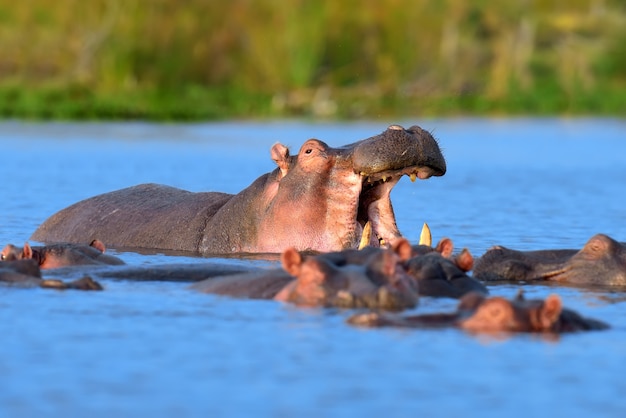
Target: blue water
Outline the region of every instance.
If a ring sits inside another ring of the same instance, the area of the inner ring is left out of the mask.
[[[558,292],[566,306],[612,325],[609,331],[565,335],[555,340],[522,334],[509,338],[477,337],[455,330],[356,329],[344,323],[350,311],[297,308],[271,301],[238,300],[194,293],[184,284],[104,281],[104,292],[80,292],[0,287],[0,332],[3,344],[0,359],[0,416],[178,416],[275,416],[279,417],[388,416],[624,416],[626,409],[626,304],[623,289],[589,289],[533,285],[523,286],[530,298]],[[626,120],[592,119],[456,119],[345,123],[257,122],[169,125],[137,123],[0,123],[1,162],[0,243],[22,244],[49,215],[83,198],[144,182],[162,183],[195,191],[208,190],[237,192],[274,167],[268,151],[276,140],[290,146],[295,154],[303,141],[313,136],[337,146],[379,133],[392,123],[417,124],[435,133],[448,161],[446,176],[413,183],[403,178],[392,194],[399,227],[414,242],[424,221],[429,222],[435,241],[445,236],[452,238],[458,250],[466,246],[477,257],[495,243],[518,249],[579,248],[598,231],[626,242]],[[110,251],[131,264],[204,261],[193,257]],[[453,310],[454,300],[423,298],[414,312]],[[518,285],[491,286],[491,294],[513,296]],[[266,265],[272,262],[222,259],[226,263]]]

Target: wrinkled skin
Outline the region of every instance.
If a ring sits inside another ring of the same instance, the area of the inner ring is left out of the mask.
[[[415,328],[436,328],[455,327],[473,333],[507,333],[518,332],[554,334],[569,332],[608,329],[607,324],[593,319],[585,318],[573,311],[563,307],[560,297],[555,294],[550,295],[544,300],[526,300],[521,293],[511,301],[501,297],[487,298],[481,294],[472,292],[462,298],[456,312],[450,313],[417,315],[411,316],[400,316],[378,313],[371,313],[359,314],[349,318],[348,322],[354,325],[374,327],[387,326]]]
[[[488,281],[551,281],[582,285],[602,285],[621,286],[626,285],[626,246],[603,234],[598,234],[589,239],[581,250],[556,250],[518,251],[499,246],[494,247],[487,251],[476,263],[473,274],[478,279]]]
[[[347,264],[340,267],[323,257],[305,256],[293,248],[289,248],[281,254],[282,270],[274,270],[229,276],[204,281],[192,285],[193,289],[206,293],[261,299],[272,299],[309,307],[372,308],[376,309],[399,310],[415,307],[418,299],[415,283],[406,273],[402,267],[397,253],[392,250],[380,250],[371,254],[363,264]]]
[[[60,243],[43,246],[30,246],[28,242],[23,247],[19,247],[9,244],[3,249],[0,255],[0,261],[8,261],[24,259],[33,259],[37,261],[41,269],[47,269],[78,265],[120,265],[125,263],[122,260],[112,255],[104,254],[106,249],[103,243],[98,240],[93,240],[89,245],[66,243]]]
[[[12,260],[0,263],[0,282],[9,283],[12,285],[23,287],[33,287],[50,288],[62,290],[68,289],[85,290],[103,290],[102,286],[87,275],[75,281],[65,282],[54,279],[43,279],[41,275],[41,270],[36,259],[28,259]]]
[[[392,241],[400,236],[390,198],[391,190],[403,175],[422,179],[445,174],[446,165],[436,140],[417,125],[407,129],[393,125],[381,134],[343,147],[333,148],[316,139],[307,140],[293,157],[285,146],[277,144],[272,147],[271,156],[278,166],[275,170],[260,177],[247,188],[235,195],[214,192],[194,193],[162,185],[144,184],[100,195],[77,203],[53,215],[34,232],[31,239],[42,242],[81,242],[85,239],[99,238],[109,247],[142,248],[198,252],[205,254],[242,253],[280,253],[290,246],[301,251],[312,250],[325,252],[357,247],[365,224],[370,220],[373,230],[370,245],[375,246]]]

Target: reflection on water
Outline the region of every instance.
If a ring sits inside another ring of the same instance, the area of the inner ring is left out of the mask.
[[[531,335],[516,335],[509,338],[477,337],[455,330],[422,331],[393,329],[365,330],[344,324],[351,311],[299,309],[269,301],[244,301],[190,292],[185,284],[105,281],[105,291],[89,293],[0,288],[1,331],[4,355],[0,359],[0,414],[10,416],[60,415],[77,416],[182,415],[360,416],[483,414],[518,416],[547,413],[621,416],[626,409],[624,380],[618,370],[626,345],[626,306],[622,289],[583,289],[579,287],[523,285],[528,299],[559,293],[565,306],[612,325],[609,331],[564,335],[554,341]],[[392,194],[399,227],[414,242],[424,221],[430,224],[435,241],[445,236],[452,238],[458,250],[466,246],[476,257],[496,243],[520,250],[548,248],[579,248],[595,233],[602,232],[626,242],[626,205],[623,183],[626,173],[625,122],[608,119],[557,120],[551,119],[484,120],[463,119],[413,121],[436,134],[449,164],[446,176],[413,183],[403,178]],[[28,124],[6,122],[0,131],[3,147],[3,197],[0,201],[0,242],[22,244],[45,218],[71,203],[101,193],[144,182],[162,183],[195,191],[212,190],[236,193],[273,167],[268,151],[276,140],[297,149],[307,138],[316,137],[336,146],[374,135],[389,124],[372,122],[338,124],[286,122],[171,125],[132,124]],[[206,259],[162,252],[133,252],[112,250],[129,264],[196,263]],[[456,300],[423,298],[412,314],[455,310]],[[491,285],[491,293],[512,298],[518,290],[518,284]],[[225,263],[263,265],[262,260],[220,258]]]

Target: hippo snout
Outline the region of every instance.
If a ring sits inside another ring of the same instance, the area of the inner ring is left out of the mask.
[[[446,163],[437,142],[428,131],[424,130],[418,126],[412,126],[408,130],[399,125],[391,125],[382,133],[355,144],[353,155],[353,162],[355,171],[370,174],[392,170],[401,170],[409,176],[411,169],[421,180],[434,176],[443,176],[446,171]]]

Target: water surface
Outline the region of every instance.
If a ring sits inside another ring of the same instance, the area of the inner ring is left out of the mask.
[[[555,341],[526,334],[505,338],[476,337],[459,331],[363,330],[344,324],[350,312],[324,309],[301,309],[270,301],[236,300],[190,292],[185,284],[104,281],[105,292],[66,292],[0,287],[0,332],[4,339],[0,360],[0,415],[5,416],[190,416],[440,416],[465,415],[498,416],[565,415],[625,416],[626,308],[623,289],[588,289],[534,285],[523,286],[529,298],[558,292],[566,306],[612,325],[609,331],[565,335]],[[83,198],[144,182],[162,183],[191,190],[237,192],[274,167],[268,151],[277,140],[291,147],[293,153],[311,136],[337,146],[380,133],[390,123],[417,124],[435,133],[448,161],[446,176],[413,183],[403,178],[392,193],[399,228],[414,242],[424,221],[430,224],[435,240],[450,236],[458,249],[466,246],[476,257],[496,243],[517,249],[579,248],[598,231],[626,242],[626,121],[608,119],[448,119],[354,123],[252,122],[170,125],[135,123],[42,123],[3,122],[0,126],[2,148],[0,218],[0,243],[22,244],[49,215]],[[130,264],[206,261],[198,257],[111,251]],[[453,300],[423,298],[415,312],[450,310],[457,304]],[[518,285],[491,286],[491,294],[513,296]],[[265,265],[271,262],[218,258],[222,262]]]

